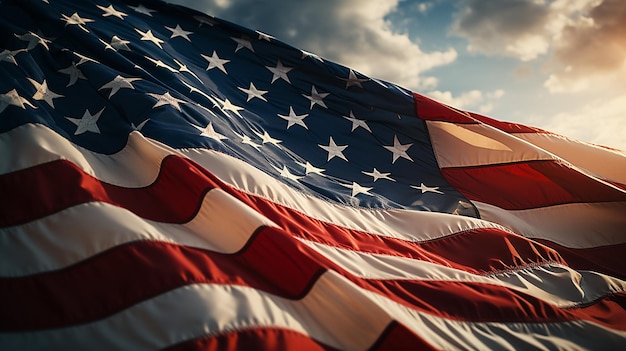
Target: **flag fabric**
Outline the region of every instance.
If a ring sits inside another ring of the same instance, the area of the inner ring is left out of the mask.
[[[180,7],[156,1],[1,0],[0,13],[0,350],[107,350],[270,349],[274,350],[527,349],[618,349],[626,345],[626,209],[626,158],[624,152],[573,140],[539,129],[500,121],[452,107],[291,46],[271,36]]]

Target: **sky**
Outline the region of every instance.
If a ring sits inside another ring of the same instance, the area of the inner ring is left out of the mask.
[[[471,0],[299,0],[168,0],[273,36],[278,39],[332,61],[345,65],[373,78],[389,81],[457,108],[479,113],[496,119],[534,126],[578,140],[626,150],[626,27],[626,0],[517,0],[495,1]]]

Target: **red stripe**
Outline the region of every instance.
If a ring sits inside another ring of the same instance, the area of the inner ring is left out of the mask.
[[[230,284],[252,286],[283,297],[298,299],[306,293],[315,280],[323,271],[320,265],[312,261],[310,254],[311,250],[291,238],[286,238],[284,233],[266,227],[267,234],[251,240],[248,246],[234,256],[162,242],[140,241],[116,247],[65,269],[21,278],[0,278],[0,310],[4,311],[0,317],[0,330],[12,330],[50,328],[86,322],[105,317],[139,302],[184,285],[202,283]]]
[[[371,234],[345,228],[313,219],[296,211],[283,207],[272,202],[227,188],[227,191],[270,219],[294,236],[332,246],[363,252],[407,257],[430,262],[474,273],[493,272],[528,265],[534,265],[549,262],[567,263],[554,250],[523,237],[494,228],[485,228],[469,230],[442,238],[419,243]],[[489,254],[475,254],[480,252]]]
[[[499,121],[485,116],[470,112],[469,111],[469,115],[473,118],[481,122],[496,128],[507,133],[531,133],[554,134],[538,128],[537,128],[515,123]]]
[[[310,351],[337,350],[296,331],[276,328],[255,328],[234,331],[227,333],[203,337],[187,341],[164,349],[164,351],[228,351],[251,350],[262,350],[289,351],[293,350]]]
[[[414,93],[414,101],[416,113],[419,118],[423,120],[440,121],[462,124],[477,124],[480,122],[489,125],[507,133],[550,133],[541,129],[520,124],[500,121],[475,113],[457,109],[422,95]]]
[[[551,262],[567,265],[566,261],[562,259],[558,252],[527,238],[496,229],[481,229],[464,232],[453,236],[427,242],[420,244],[423,249],[450,262],[456,262],[455,268],[460,268],[468,272],[480,274],[487,272],[494,272],[513,269],[525,266],[531,266]]]
[[[470,117],[468,113],[438,102],[425,96],[415,93],[414,94],[414,101],[416,113],[420,119],[425,120],[443,121],[466,124],[477,124],[477,121]]]
[[[211,351],[260,350],[289,351],[293,350],[306,351],[337,350],[306,335],[290,330],[275,328],[253,328],[194,339],[164,349],[164,351]],[[401,351],[406,350],[418,350],[427,351],[436,349],[404,326],[394,321],[385,330],[374,345],[368,349],[372,351],[385,350]]]
[[[124,188],[103,182],[86,173],[76,165],[66,160],[53,161],[8,174],[0,175],[0,213],[0,227],[13,226],[44,217],[75,205],[88,202],[99,201],[126,208],[143,218],[170,223],[184,223],[193,218],[206,191],[214,186],[207,177],[202,176],[198,169],[192,162],[180,157],[169,156],[164,159],[159,175],[153,184],[142,188]],[[167,203],[176,205],[162,206]]]
[[[494,229],[476,229],[441,239],[418,244],[398,239],[379,236],[348,229],[313,219],[296,211],[242,192],[224,184],[207,171],[188,160],[173,156],[165,159],[156,182],[148,187],[137,189],[126,189],[103,183],[79,170],[75,165],[66,161],[57,161],[1,177],[0,186],[5,185],[4,192],[8,196],[0,197],[0,207],[5,221],[12,217],[11,213],[23,214],[19,221],[29,221],[41,216],[59,211],[68,206],[95,200],[104,201],[125,207],[141,216],[160,221],[179,223],[186,222],[196,213],[201,200],[200,194],[214,187],[221,188],[272,220],[293,235],[324,244],[366,252],[405,256],[475,273],[489,272],[529,265],[551,262],[567,263],[554,250],[522,237]],[[597,256],[592,252],[581,251],[576,254],[585,257],[586,262],[601,262],[610,254],[616,257],[621,257],[621,247],[606,247],[604,256]],[[626,267],[620,264],[612,267],[599,266],[599,271],[619,276],[625,276]],[[57,186],[55,179],[67,180],[79,178],[80,183]],[[34,201],[41,197],[43,201]]]
[[[537,241],[555,249],[568,264],[572,268],[578,270],[589,270],[604,273],[621,279],[626,281],[626,273],[624,259],[624,253],[626,253],[626,243],[607,246],[579,249],[566,247],[544,239],[534,239]]]
[[[470,230],[440,239],[419,243],[375,235],[345,228],[313,219],[299,212],[264,199],[237,190],[223,183],[210,173],[193,162],[174,156],[164,159],[158,179],[148,187],[137,189],[117,187],[103,182],[85,173],[73,164],[66,161],[56,161],[14,173],[7,183],[11,186],[4,189],[9,193],[9,197],[0,197],[0,208],[11,211],[5,219],[20,216],[15,222],[24,222],[57,212],[67,207],[89,201],[102,201],[126,208],[140,216],[157,221],[179,223],[187,222],[198,210],[202,200],[199,195],[213,188],[221,188],[276,223],[294,236],[325,244],[359,251],[409,257],[475,273],[490,272],[549,262],[565,263],[554,250],[525,238],[493,228]],[[14,202],[9,199],[22,193],[20,200]],[[476,255],[475,252],[489,252],[489,255]],[[33,200],[39,197],[44,199],[39,202]],[[78,180],[75,184],[70,180]]]
[[[583,174],[576,170],[551,160],[494,165],[489,165],[474,167],[442,168],[442,173],[448,182],[460,192],[469,199],[494,205],[507,210],[520,210],[571,203],[614,202],[626,202],[626,193],[618,190]]]
[[[370,351],[383,350],[392,350],[397,351],[408,350],[433,351],[437,349],[423,339],[401,324],[396,321],[392,321],[388,326],[373,346],[369,348]]]
[[[14,331],[61,327],[94,321],[108,316],[140,302],[181,286],[197,283],[230,284],[249,286],[275,295],[297,300],[305,296],[324,270],[332,269],[365,289],[376,292],[411,308],[441,317],[471,321],[544,322],[586,319],[615,328],[626,330],[626,324],[623,320],[626,298],[622,295],[608,296],[589,306],[577,309],[561,309],[528,295],[503,287],[481,283],[440,281],[370,280],[355,277],[305,245],[278,229],[267,227],[259,232],[240,253],[229,255],[160,242],[143,241],[117,247],[66,269],[27,277],[0,279],[0,330]]]

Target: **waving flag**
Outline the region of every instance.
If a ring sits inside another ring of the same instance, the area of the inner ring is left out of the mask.
[[[0,6],[0,350],[315,349],[616,349],[626,344],[626,211],[626,156],[620,151],[583,143],[541,130],[504,122],[457,109],[290,46],[270,36],[183,8],[154,1],[2,0]]]

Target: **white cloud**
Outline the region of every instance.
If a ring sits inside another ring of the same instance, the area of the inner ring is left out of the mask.
[[[466,110],[477,110],[482,113],[489,113],[494,107],[494,103],[504,95],[504,92],[501,88],[493,91],[485,93],[479,90],[473,90],[464,92],[457,96],[455,96],[449,91],[439,91],[437,90],[427,93],[428,96],[438,101],[453,107]]]
[[[602,145],[613,147],[626,151],[626,128],[623,127],[626,120],[626,95],[621,95],[608,100],[600,99],[590,102],[577,111],[561,113],[545,118],[540,118],[545,122],[535,126],[576,139]]]
[[[483,101],[483,95],[481,91],[477,90],[473,90],[465,92],[455,97],[453,95],[450,91],[440,91],[436,90],[428,93],[429,96],[438,101],[449,105],[453,107],[462,109],[477,105],[479,103]]]
[[[435,79],[423,74],[428,70],[435,67],[448,64],[456,60],[457,52],[452,48],[440,51],[425,52],[404,33],[398,33],[393,31],[390,23],[385,20],[385,16],[396,9],[399,0],[346,0],[342,1],[324,0],[302,2],[289,0],[265,1],[260,7],[257,1],[251,0],[232,1],[218,0],[209,1],[171,0],[173,2],[196,8],[202,11],[253,29],[257,29],[323,57],[348,66],[372,77],[387,80],[413,90],[432,89]]]
[[[478,111],[485,114],[488,113],[492,111],[494,107],[494,104],[492,103],[485,103],[487,104],[480,105],[478,110],[480,110]]]
[[[505,51],[510,53],[518,57],[522,61],[528,61],[533,60],[540,56],[548,51],[549,46],[549,42],[543,37],[539,35],[529,35],[519,38],[512,43],[505,46]]]
[[[432,9],[433,4],[432,2],[422,2],[417,5],[419,13],[426,13],[431,7]]]
[[[551,69],[553,72],[545,86],[552,92],[567,92],[598,88],[623,90],[624,84],[623,79],[626,75],[626,24],[626,3],[622,0],[605,0],[590,2],[583,12],[578,13],[565,23],[561,30],[559,40],[554,43]],[[618,81],[615,76],[622,76]]]
[[[505,93],[504,90],[500,89],[498,89],[491,92],[487,93],[487,97],[490,99],[497,99],[501,98],[504,94]]]
[[[462,9],[457,15],[452,27],[453,34],[468,39],[468,51],[488,54],[514,56],[526,61],[534,59],[541,55],[546,53],[549,47],[549,39],[544,36],[545,27],[550,18],[549,10],[543,3],[529,0],[487,1],[477,0],[468,0],[462,3]]]
[[[468,40],[468,50],[489,55],[500,55],[514,57],[522,61],[531,61],[541,57],[547,57],[549,63],[542,68],[549,73],[544,85],[551,93],[566,93],[584,91],[602,87],[608,90],[624,86],[623,81],[612,79],[617,75],[624,76],[626,59],[626,3],[622,0],[558,0],[550,2],[526,0],[494,1],[466,0],[462,4],[452,28],[453,33]]]
[[[225,8],[229,6],[230,6],[231,3],[230,0],[215,0],[215,5],[221,8]]]

